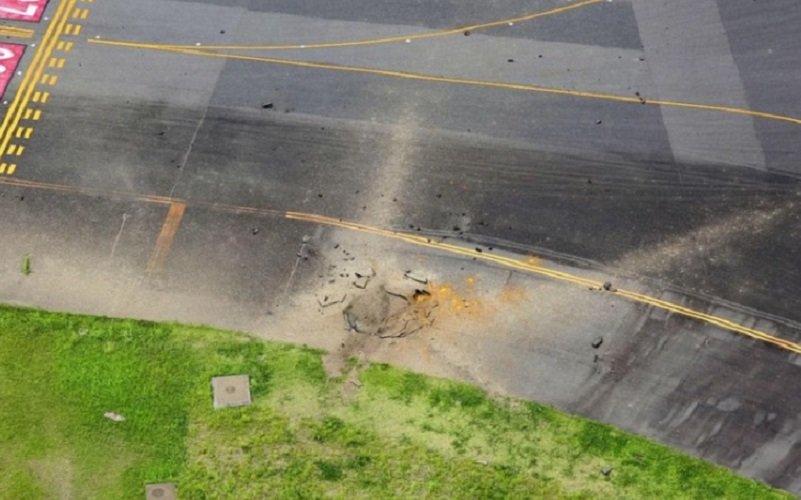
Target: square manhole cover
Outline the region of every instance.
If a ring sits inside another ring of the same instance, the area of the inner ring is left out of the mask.
[[[251,396],[248,375],[235,375],[233,376],[222,376],[212,378],[212,383],[214,407],[216,409],[228,407],[246,406],[251,404]]]
[[[152,484],[146,485],[146,500],[177,500],[177,494],[175,485],[170,483],[164,483],[162,484]]]

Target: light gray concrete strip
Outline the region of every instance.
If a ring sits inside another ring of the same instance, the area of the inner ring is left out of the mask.
[[[655,95],[649,91],[644,97],[749,108],[739,71],[732,56],[727,36],[715,0],[632,0],[635,14],[648,65],[655,83]],[[698,163],[733,164],[765,169],[764,153],[755,132],[753,118],[722,113],[690,112],[686,110],[663,107],[662,114],[675,158],[680,161]]]

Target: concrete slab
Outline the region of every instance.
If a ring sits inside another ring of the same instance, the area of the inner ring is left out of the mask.
[[[215,409],[245,406],[252,404],[250,389],[249,375],[233,375],[231,376],[225,376],[213,377],[211,382],[213,393],[213,403]]]
[[[161,483],[157,484],[152,484],[146,485],[146,490],[145,494],[146,500],[177,500],[177,490],[174,484],[170,483]]]

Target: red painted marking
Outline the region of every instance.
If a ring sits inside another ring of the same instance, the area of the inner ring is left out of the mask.
[[[5,94],[5,91],[15,72],[25,50],[26,46],[19,44],[0,43],[0,97]]]
[[[32,22],[39,22],[47,5],[49,0],[0,0],[0,19],[5,19]]]

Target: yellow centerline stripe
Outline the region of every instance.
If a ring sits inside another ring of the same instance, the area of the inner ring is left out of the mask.
[[[257,50],[261,51],[276,50],[333,48],[374,45],[404,42],[414,40],[426,39],[449,36],[500,26],[530,21],[538,18],[555,15],[606,1],[607,0],[586,0],[541,12],[531,13],[516,17],[466,26],[451,28],[439,31],[353,41],[312,43],[306,44],[249,45],[202,45],[203,49],[222,50]],[[197,48],[197,45],[173,44],[146,44],[153,48]]]
[[[402,241],[413,244],[443,251],[497,264],[504,267],[544,276],[590,288],[601,288],[603,283],[564,272],[546,268],[507,257],[485,253],[479,253],[472,249],[457,245],[436,242],[429,238],[377,228],[324,216],[294,212],[286,212],[285,217],[289,219],[334,226]],[[801,344],[777,337],[761,331],[743,326],[727,319],[709,314],[656,298],[628,290],[617,289],[614,294],[632,301],[701,321],[775,346],[801,355]]]
[[[226,54],[194,49],[183,49],[160,47],[132,42],[112,42],[90,39],[89,43],[137,48],[141,48],[202,57],[231,59],[308,68],[367,74],[395,78],[482,87],[576,97],[610,101],[711,111],[741,115],[801,125],[801,118],[728,106],[654,99],[558,88],[526,84],[490,81],[439,76],[417,73],[315,62],[233,54]]]
[[[286,219],[337,227],[404,242],[499,265],[503,267],[538,275],[588,288],[602,288],[603,284],[599,281],[525,262],[518,259],[478,251],[463,246],[434,241],[427,237],[374,227],[327,216],[299,212],[247,207],[216,203],[195,203],[194,205],[232,213],[282,217]],[[666,311],[677,314],[767,343],[793,353],[801,354],[801,344],[741,325],[731,320],[696,310],[677,304],[629,290],[618,289],[610,294]],[[166,204],[172,207],[176,204],[190,205],[187,201],[176,198],[153,195],[145,195],[131,192],[82,187],[0,177],[0,185],[39,189],[80,194],[88,196],[107,196],[120,197],[157,204]],[[13,170],[17,165],[11,165],[7,167]]]
[[[2,159],[2,152],[5,151],[21,118],[23,111],[27,116],[26,108],[48,60],[67,20],[70,9],[74,6],[75,0],[67,0],[60,4],[51,22],[46,31],[39,48],[36,52],[33,60],[0,127],[0,159]]]

